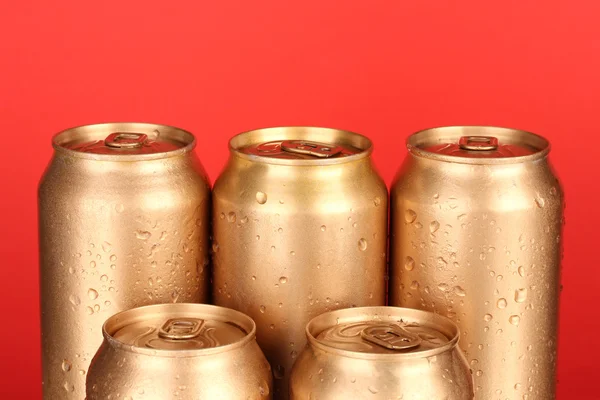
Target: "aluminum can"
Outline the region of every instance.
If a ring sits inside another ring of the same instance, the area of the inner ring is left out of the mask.
[[[473,398],[473,379],[467,362],[457,345],[459,334],[457,326],[448,318],[424,311],[394,307],[359,307],[325,313],[311,320],[306,328],[308,344],[293,367],[290,382],[290,399],[295,400],[313,399],[318,400],[356,399],[381,400],[395,399],[414,400],[469,400]]]
[[[181,303],[146,306],[122,312],[108,319],[103,327],[104,341],[92,361],[87,379],[87,400],[128,399],[164,400],[169,399],[194,400],[202,399],[219,400],[255,400],[272,398],[272,377],[270,367],[255,339],[256,325],[248,316],[230,309],[210,305]]]
[[[275,380],[275,399],[287,399],[289,373],[297,355],[306,342],[304,329],[309,320],[325,311],[353,306],[384,305],[385,301],[388,202],[386,186],[375,170],[371,160],[372,144],[366,137],[345,131],[314,127],[281,127],[251,131],[235,136],[230,142],[230,157],[213,190],[213,296],[216,304],[238,310],[252,317],[257,322],[257,340],[271,364]]]
[[[85,376],[91,359],[102,340],[101,327],[108,316],[125,309],[154,303],[181,302],[206,302],[209,298],[209,235],[210,189],[206,175],[192,149],[196,143],[192,134],[176,128],[151,124],[129,123],[112,123],[79,127],[59,133],[53,140],[55,153],[39,185],[39,225],[43,391],[45,399],[83,399],[85,395]]]
[[[555,399],[556,349],[560,284],[561,232],[563,222],[563,191],[548,162],[549,143],[545,138],[526,132],[503,127],[444,127],[422,131],[409,137],[407,142],[409,153],[391,188],[390,304],[432,311],[452,318],[462,331],[460,344],[474,371],[476,399]]]

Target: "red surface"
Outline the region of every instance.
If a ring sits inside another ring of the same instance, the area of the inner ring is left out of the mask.
[[[286,1],[125,1],[5,1],[0,3],[1,224],[0,229],[1,275],[0,398],[40,399],[40,385],[36,204],[36,185],[51,155],[50,135],[67,127],[94,122],[121,120],[151,121],[180,126],[198,134],[198,152],[213,181],[225,162],[228,136],[247,129],[275,125],[324,125],[358,131],[374,138],[376,162],[388,183],[404,155],[404,140],[409,133],[427,127],[452,124],[492,124],[523,128],[547,136],[553,144],[551,157],[567,192],[567,209],[559,365],[559,399],[597,399],[598,359],[600,355],[598,307],[600,280],[598,189],[600,174],[595,132],[599,124],[600,82],[600,4],[590,1],[397,1],[302,1],[292,5]]]

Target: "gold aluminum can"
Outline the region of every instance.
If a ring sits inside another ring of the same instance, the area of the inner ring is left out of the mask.
[[[238,310],[252,317],[257,322],[257,340],[273,367],[275,382],[275,398],[287,399],[289,373],[297,355],[306,342],[304,329],[309,320],[325,311],[353,306],[385,305],[385,287],[388,202],[386,186],[375,170],[371,160],[372,145],[370,140],[361,135],[340,130],[312,127],[280,127],[251,131],[235,136],[230,143],[230,157],[213,190],[213,295],[216,304]]]
[[[104,341],[92,361],[87,379],[87,400],[128,399],[164,400],[169,399],[194,400],[200,399],[221,400],[263,400],[272,398],[272,377],[270,367],[255,339],[256,326],[252,319],[242,313],[226,308],[201,304],[163,304],[142,307],[122,312],[108,319],[103,328]]]
[[[293,367],[290,382],[290,400],[312,399],[317,400],[358,399],[375,400],[402,399],[409,400],[469,400],[473,398],[473,379],[466,360],[458,347],[459,333],[457,326],[448,318],[420,310],[392,307],[359,307],[325,313],[311,320],[306,328],[308,344]]]
[[[390,304],[432,311],[452,318],[462,331],[460,344],[474,372],[476,400],[555,399],[555,380],[561,249],[561,231],[563,222],[563,191],[548,162],[549,143],[544,138],[527,132],[495,127],[443,127],[423,131],[410,136],[407,142],[409,153],[391,188],[391,230],[390,253],[391,259]]]
[[[85,395],[85,376],[91,359],[102,340],[101,328],[107,317],[119,311],[148,304],[174,302],[206,302],[209,298],[209,234],[210,188],[205,172],[192,150],[196,142],[191,134],[176,128],[151,124],[129,123],[113,123],[87,126],[66,130],[53,138],[55,153],[39,185],[40,274],[43,376],[44,399],[83,399]]]

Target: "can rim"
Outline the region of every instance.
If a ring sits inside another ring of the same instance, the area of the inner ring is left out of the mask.
[[[373,142],[367,137],[358,133],[342,129],[303,125],[291,125],[289,126],[277,126],[254,129],[237,134],[229,140],[229,147],[230,153],[242,158],[255,162],[280,165],[301,166],[315,166],[332,165],[346,163],[369,157],[373,151]],[[343,139],[340,144],[351,145],[361,150],[355,154],[343,157],[335,158],[303,159],[283,159],[244,153],[239,150],[244,147],[254,144],[283,139],[298,140],[311,140],[319,142],[333,143],[337,140]]]
[[[414,309],[389,306],[373,306],[371,307],[354,307],[326,312],[310,320],[305,330],[310,345],[324,351],[345,357],[359,359],[393,361],[398,359],[425,358],[440,354],[455,348],[460,338],[460,334],[458,326],[448,318],[435,313]],[[422,351],[391,354],[379,353],[369,353],[340,349],[324,344],[316,338],[315,331],[319,328],[319,334],[322,330],[340,323],[359,322],[364,321],[361,317],[374,315],[401,318],[413,318],[432,322],[445,329],[443,333],[450,336],[449,341],[440,347]]]
[[[138,307],[119,312],[108,318],[102,326],[102,333],[105,340],[114,348],[138,354],[175,358],[192,357],[217,354],[226,352],[240,348],[255,340],[256,332],[256,325],[253,319],[245,314],[229,308],[206,304],[192,303],[166,303]],[[178,350],[153,349],[134,346],[123,342],[113,337],[113,333],[126,325],[123,320],[127,318],[130,323],[132,318],[143,316],[149,311],[158,312],[163,310],[180,313],[189,312],[200,314],[204,317],[211,317],[224,322],[230,322],[234,321],[236,325],[247,333],[243,338],[233,343],[215,347],[198,349]]]
[[[543,158],[547,156],[551,148],[549,141],[542,136],[528,131],[512,128],[489,125],[451,125],[449,126],[442,126],[424,129],[411,134],[406,140],[406,145],[409,153],[413,156],[454,163],[488,165],[499,164],[508,164],[528,162]],[[516,139],[520,139],[528,145],[536,149],[532,154],[510,157],[490,157],[480,158],[441,154],[429,151],[424,149],[419,146],[427,142],[428,139],[435,137],[437,141],[429,144],[436,144],[448,141],[452,141],[458,143],[460,136],[488,136],[492,131],[495,136],[513,143]],[[475,134],[466,132],[467,130],[476,131]]]
[[[180,128],[169,125],[141,122],[107,122],[101,123],[80,125],[63,130],[52,136],[52,145],[55,151],[72,157],[101,161],[121,161],[125,162],[151,160],[162,159],[180,155],[190,152],[196,147],[196,137],[190,132]],[[67,139],[82,132],[105,131],[107,136],[109,131],[116,131],[136,133],[140,133],[144,132],[151,133],[157,129],[165,131],[177,136],[185,145],[177,149],[163,152],[140,154],[103,154],[83,152],[66,148],[63,145]]]

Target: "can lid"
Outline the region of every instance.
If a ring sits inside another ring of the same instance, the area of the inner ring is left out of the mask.
[[[352,147],[339,144],[317,142],[308,140],[275,140],[251,145],[240,149],[242,153],[274,158],[287,159],[315,159],[338,158],[344,157],[359,153],[360,150]]]
[[[530,156],[541,153],[548,150],[549,146],[548,142],[543,138],[528,132],[506,128],[479,126],[458,126],[454,127],[442,127],[425,130],[411,135],[407,142],[409,151],[423,155],[442,156],[459,157],[466,159],[509,159]]]
[[[305,126],[283,126],[258,129],[238,134],[230,140],[229,145],[232,155],[254,162],[281,165],[292,165],[317,166],[339,164],[350,162],[369,157],[373,149],[372,142],[365,136],[349,131],[329,128]]]
[[[161,125],[140,123],[109,123],[105,124],[89,125],[70,129],[57,135],[54,140],[55,146],[81,153],[122,156],[127,155],[162,154],[184,148],[193,143],[194,139],[191,134],[180,129]]]
[[[312,320],[307,327],[307,334],[319,344],[334,350],[370,355],[405,355],[409,354],[420,355],[431,352],[442,351],[454,345],[458,339],[458,328],[447,318],[423,311],[394,307],[362,307],[329,312]]]
[[[142,307],[123,312],[108,319],[105,325],[105,335],[122,345],[130,346],[133,351],[144,351],[144,349],[174,351],[212,349],[230,345],[241,341],[248,336],[253,330],[254,325],[251,319],[243,314],[226,308],[199,304],[167,304],[163,305]]]

